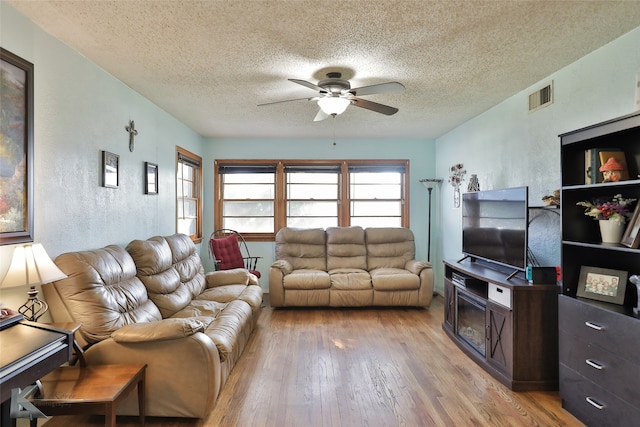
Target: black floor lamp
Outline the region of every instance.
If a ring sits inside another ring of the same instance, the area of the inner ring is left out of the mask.
[[[443,181],[440,179],[421,179],[420,182],[427,188],[429,196],[428,215],[428,255],[427,259],[430,263],[431,239],[431,221],[432,199],[432,191],[434,187]]]

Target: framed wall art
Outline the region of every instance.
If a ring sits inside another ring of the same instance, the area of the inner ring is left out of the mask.
[[[581,266],[577,292],[577,296],[616,304],[623,304],[627,285],[628,272],[617,270],[585,266]]]
[[[0,103],[3,115],[0,121],[0,245],[5,245],[30,242],[34,241],[33,224],[33,132],[34,68],[33,64],[0,47]]]
[[[119,155],[106,151],[102,151],[102,183],[103,187],[114,188],[119,188]]]
[[[640,247],[640,202],[637,202],[633,215],[629,221],[621,240],[622,244],[631,248],[636,249]]]
[[[153,163],[145,162],[145,194],[149,194],[153,195],[158,194],[158,165]]]

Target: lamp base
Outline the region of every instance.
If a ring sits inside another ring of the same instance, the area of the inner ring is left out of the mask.
[[[31,286],[31,288],[27,291],[28,299],[18,310],[27,320],[36,322],[41,316],[45,314],[48,309],[47,303],[38,299],[38,291],[35,286]]]

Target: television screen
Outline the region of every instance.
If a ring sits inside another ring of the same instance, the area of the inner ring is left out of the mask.
[[[521,270],[525,270],[527,264],[528,224],[528,187],[518,187],[503,189],[464,193],[462,197],[463,225],[462,241],[463,253],[468,256],[481,259]]]

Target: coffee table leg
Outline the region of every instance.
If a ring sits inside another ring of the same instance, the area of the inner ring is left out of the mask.
[[[145,426],[146,410],[145,389],[146,389],[145,381],[146,375],[143,369],[142,377],[137,386],[138,390],[138,399],[139,407],[140,425],[143,427]]]
[[[105,426],[108,427],[115,427],[116,425],[116,405],[112,404],[114,403],[112,402],[105,404]]]

